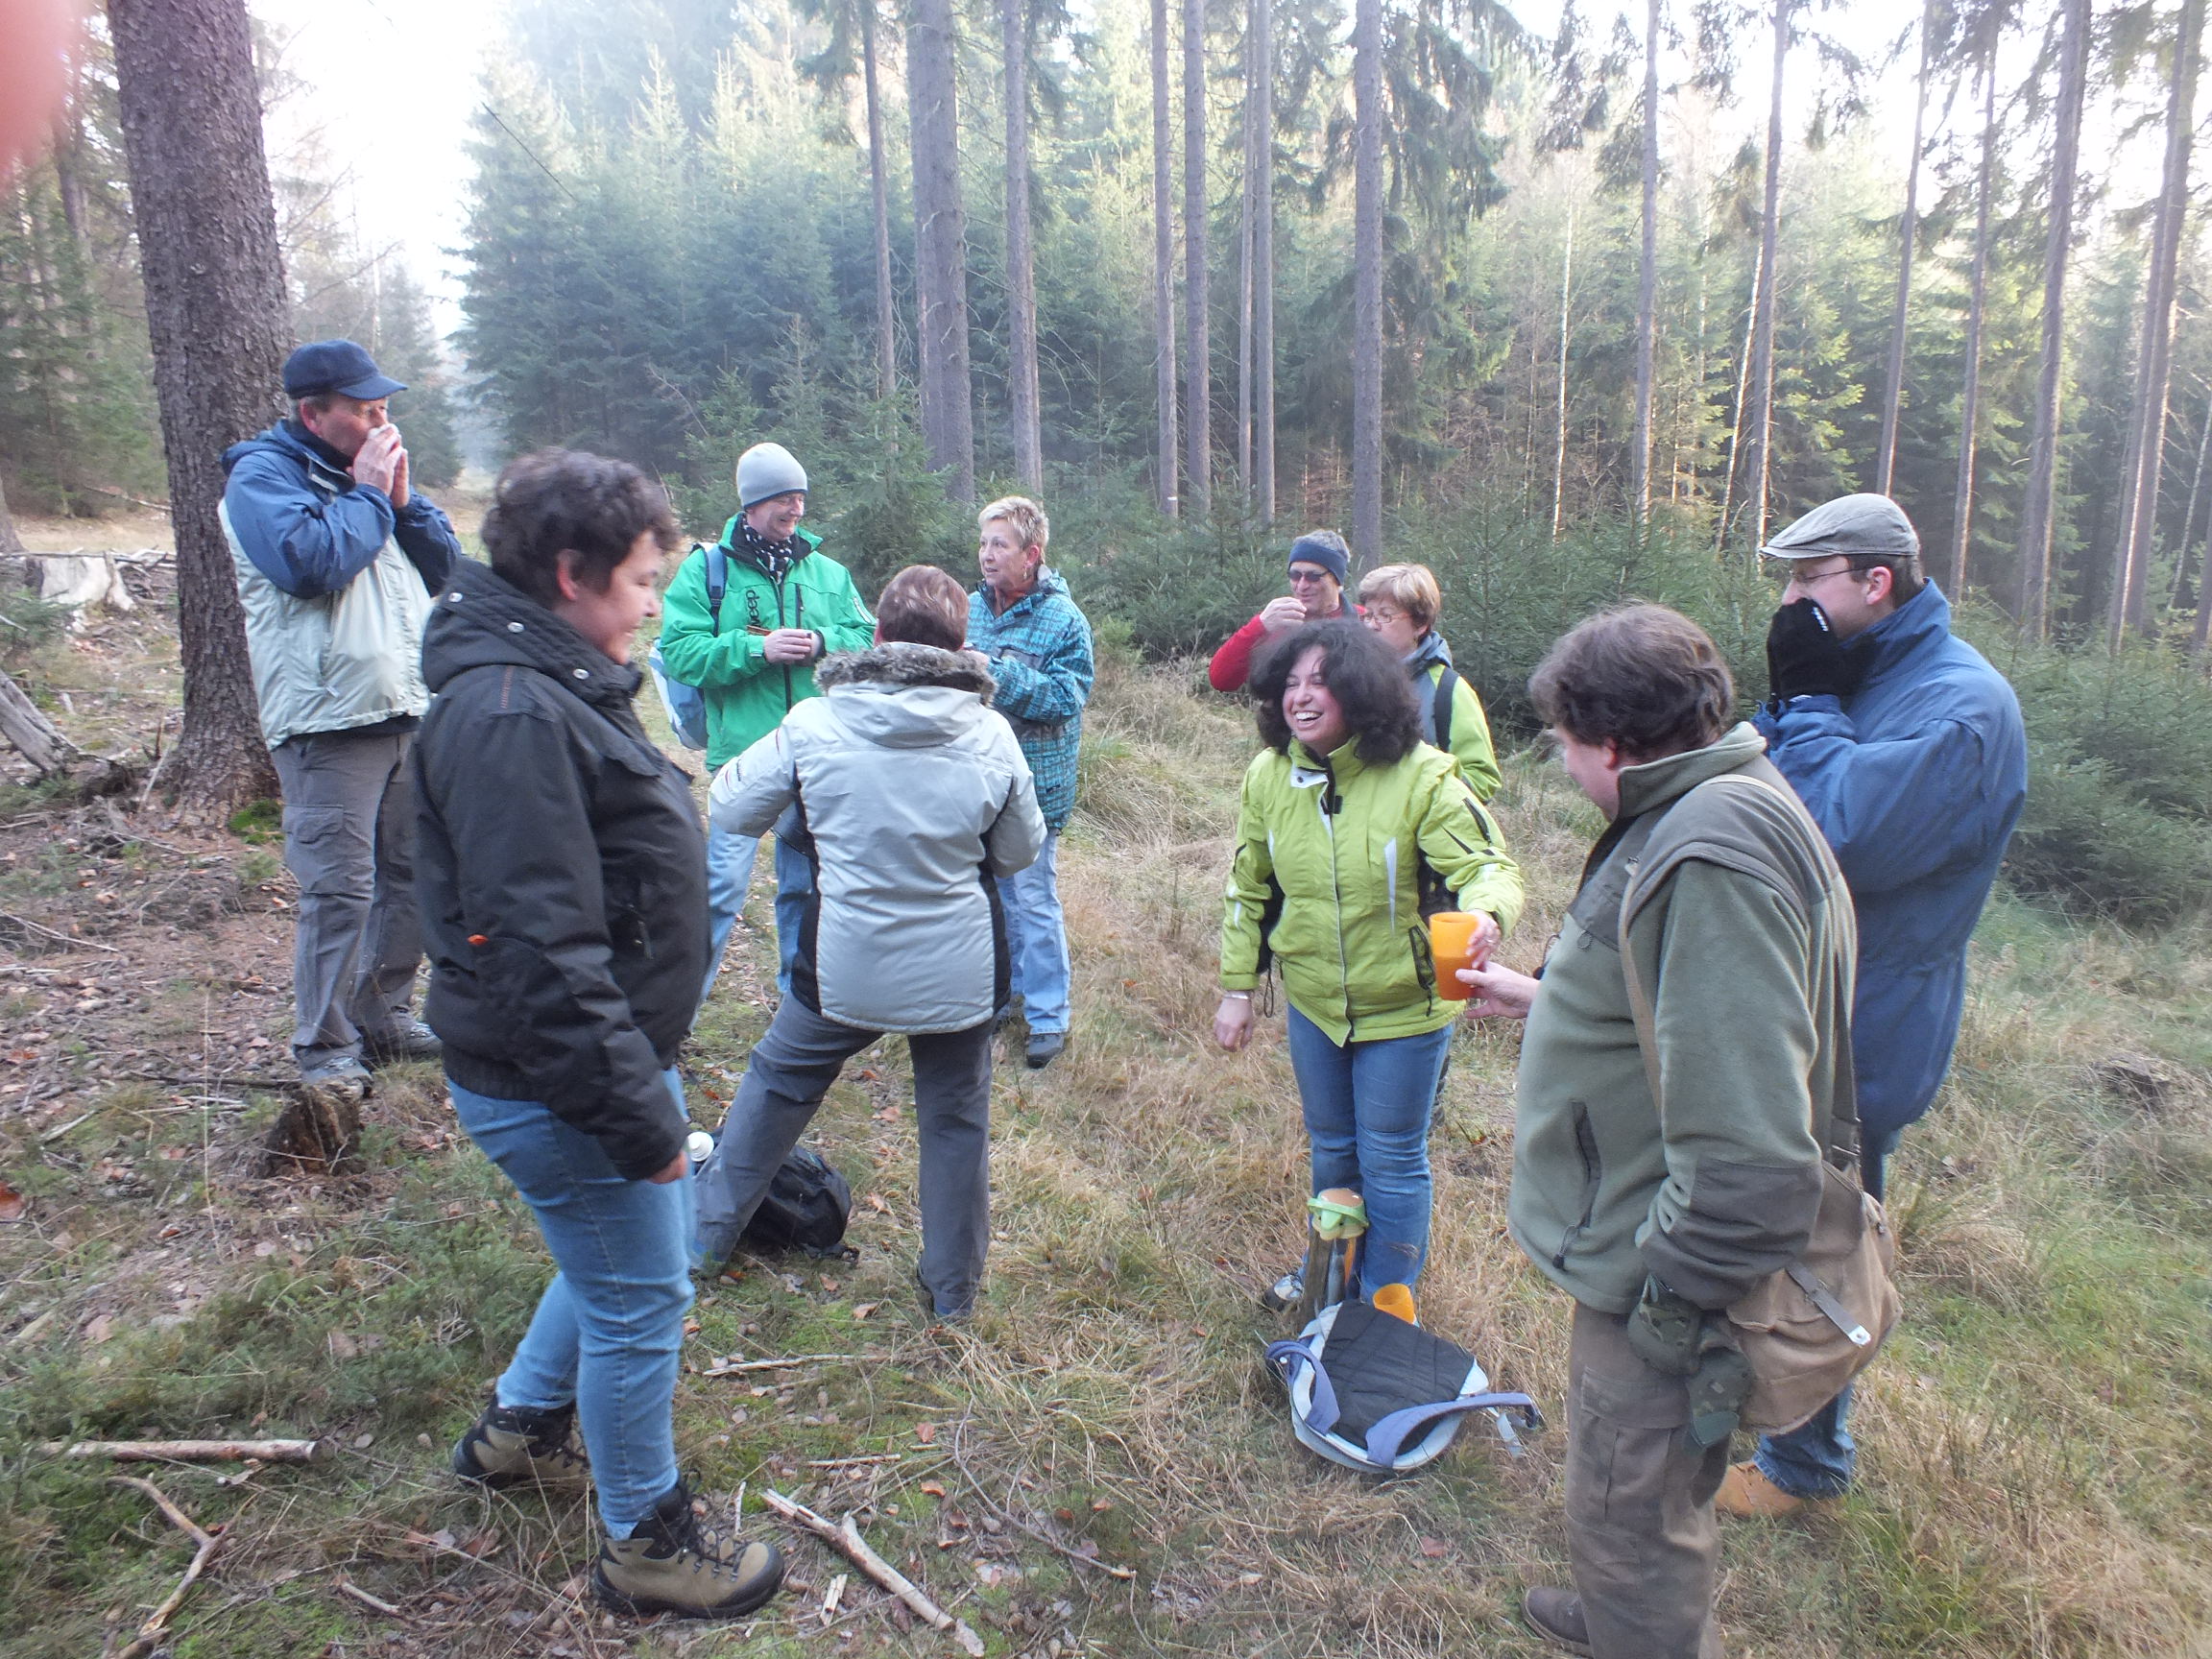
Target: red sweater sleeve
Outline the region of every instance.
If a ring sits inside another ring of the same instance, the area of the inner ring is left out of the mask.
[[[1211,661],[1209,671],[1210,684],[1217,691],[1234,692],[1243,688],[1249,676],[1252,656],[1265,633],[1261,616],[1256,614],[1218,648]]]

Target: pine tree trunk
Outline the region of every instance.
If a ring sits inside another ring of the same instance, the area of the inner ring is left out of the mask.
[[[1209,263],[1205,39],[1205,0],[1184,0],[1185,288],[1187,342],[1184,429],[1188,498],[1193,513],[1202,519],[1211,513],[1211,386]]]
[[[1641,239],[1636,352],[1635,422],[1632,511],[1639,527],[1648,522],[1651,504],[1650,465],[1654,440],[1653,423],[1657,229],[1659,167],[1658,70],[1659,38],[1663,21],[1663,0],[1647,0],[1642,169]]]
[[[1735,496],[1736,479],[1743,469],[1744,438],[1751,388],[1759,297],[1766,266],[1764,245],[1754,249],[1751,300],[1746,312],[1743,345],[1738,359],[1739,369],[1728,444],[1728,465],[1723,476],[1723,489],[1718,517],[1715,545],[1717,553],[1725,546]]]
[[[2019,537],[2018,620],[2031,637],[2041,638],[2047,633],[2064,342],[2064,281],[2071,247],[2080,129],[2090,47],[2092,0],[2062,0],[2063,27],[2043,276],[2044,297],[2037,386],[2027,491]]]
[[[895,296],[891,252],[887,180],[888,159],[881,113],[876,47],[876,0],[861,0],[860,14],[876,259],[877,301],[878,397],[886,401],[895,397],[898,379]]]
[[[1157,454],[1156,465],[1159,506],[1166,518],[1175,519],[1180,514],[1179,472],[1177,339],[1174,301],[1174,243],[1172,188],[1172,126],[1166,0],[1152,0],[1151,65],[1153,93],[1154,228],[1154,314],[1156,340]]]
[[[1254,0],[1257,40],[1255,49],[1256,145],[1253,276],[1254,306],[1253,349],[1255,376],[1254,421],[1255,424],[1254,467],[1258,484],[1258,510],[1262,525],[1273,525],[1276,512],[1275,390],[1274,336],[1273,95],[1275,54],[1272,16],[1273,0]]]
[[[1994,43],[1984,67],[1984,134],[1977,187],[1976,226],[1964,349],[1965,362],[1962,389],[1951,560],[1943,580],[1954,596],[1963,596],[1968,582],[1978,442],[1981,367],[1984,323],[1994,167],[1999,137]]]
[[[0,485],[0,555],[22,555],[26,549],[8,505],[3,485]]]
[[[1010,328],[1009,387],[1016,476],[1023,489],[1033,495],[1043,493],[1043,473],[1035,287],[1030,218],[1030,172],[1027,109],[1026,20],[1023,0],[1001,0],[1006,115],[1006,209],[1007,275]]]
[[[1572,278],[1575,223],[1575,205],[1571,200],[1568,212],[1561,271],[1558,337],[1558,355],[1554,422],[1554,460],[1551,520],[1551,537],[1556,541],[1563,527],[1564,476],[1566,466],[1568,435],[1568,359],[1571,331]]]
[[[959,175],[952,0],[916,0],[906,36],[916,236],[923,434],[931,468],[947,474],[947,489],[955,500],[973,504],[976,493],[965,285],[966,258]]]
[[[1917,231],[1917,185],[1921,163],[1933,29],[1931,6],[1923,6],[1919,64],[1915,84],[1914,122],[1900,235],[1899,265],[1873,491],[1882,494],[1891,494],[1908,338],[1909,307]]]
[[[2117,651],[2128,629],[2143,630],[2148,620],[2147,589],[2160,493],[2171,379],[2172,331],[2182,232],[2187,209],[2194,97],[2203,0],[2183,0],[2178,15],[2170,90],[2167,145],[2147,292],[2133,431],[2134,461],[2123,499],[2127,512],[2115,564],[2108,622],[2108,645]]]
[[[1247,9],[1241,114],[1242,136],[1239,207],[1237,442],[1237,470],[1241,504],[1248,517],[1253,504],[1253,345],[1256,174],[1260,165],[1257,153],[1255,83],[1257,79],[1255,58],[1257,43],[1253,18],[1265,0],[1250,0]]]
[[[2203,420],[2181,527],[2174,582],[2168,599],[2168,610],[2176,610],[2184,600],[2188,579],[2188,549],[2194,539],[2194,528],[2201,488],[2208,462],[2212,462],[2212,402],[2208,402]]]
[[[1383,336],[1382,314],[1382,0],[1355,0],[1355,310],[1353,339],[1353,552],[1356,560],[1371,569],[1382,558],[1382,385]]]
[[[277,791],[260,728],[231,555],[216,516],[226,479],[220,456],[280,413],[279,376],[288,338],[288,310],[262,137],[262,117],[245,0],[110,0],[108,11],[177,547],[179,618],[184,687],[182,731],[156,778],[165,795],[217,814]]]
[[[1764,543],[1768,511],[1774,380],[1774,325],[1776,305],[1780,180],[1784,127],[1784,79],[1792,0],[1774,0],[1772,86],[1767,146],[1759,277],[1754,296],[1750,395],[1753,400],[1749,425],[1751,455],[1744,485],[1750,505],[1748,544],[1754,552]]]

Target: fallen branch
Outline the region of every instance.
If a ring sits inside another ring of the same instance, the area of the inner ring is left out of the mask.
[[[196,1547],[194,1556],[177,1586],[141,1625],[135,1638],[117,1654],[115,1659],[147,1659],[162,1643],[168,1622],[222,1546],[222,1537],[204,1530],[150,1481],[136,1478],[119,1477],[108,1479],[111,1485],[138,1489],[151,1498],[172,1524],[191,1537]]]
[[[805,1467],[816,1469],[836,1469],[890,1463],[902,1460],[904,1455],[900,1452],[887,1454],[856,1455],[841,1457],[807,1460]]]
[[[91,949],[110,954],[124,954],[120,950],[91,940],[66,934],[12,913],[0,912],[0,921],[22,930],[28,935],[52,941],[63,947]]]
[[[787,1521],[817,1535],[850,1560],[866,1576],[898,1599],[917,1616],[939,1630],[949,1631],[963,1651],[976,1659],[985,1651],[982,1641],[966,1623],[955,1619],[868,1546],[850,1514],[840,1526],[773,1489],[765,1489],[761,1501]]]
[[[310,1463],[317,1457],[320,1443],[312,1438],[231,1441],[118,1441],[47,1442],[39,1448],[44,1455],[82,1458],[105,1458],[120,1461],[233,1461],[255,1459],[267,1462]]]
[[[334,1580],[336,1589],[381,1615],[397,1618],[402,1617],[402,1609],[377,1597],[345,1577],[341,1576]]]
[[[702,1378],[712,1378],[797,1367],[813,1363],[854,1360],[860,1357],[848,1354],[821,1354],[717,1364],[707,1370],[695,1374]]]

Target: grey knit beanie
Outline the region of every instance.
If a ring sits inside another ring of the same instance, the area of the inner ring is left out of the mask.
[[[1324,529],[1308,532],[1293,541],[1286,564],[1309,563],[1325,567],[1340,587],[1347,585],[1350,557],[1349,548],[1340,535],[1334,531]]]
[[[735,479],[741,511],[770,497],[796,491],[804,493],[809,490],[806,472],[785,447],[774,443],[760,443],[743,452],[736,463]]]
[[[1888,496],[1873,493],[1854,493],[1828,501],[1804,515],[1773,537],[1760,551],[1767,557],[1791,561],[1832,556],[1847,556],[1899,559],[1920,555],[1920,540],[1906,514]]]

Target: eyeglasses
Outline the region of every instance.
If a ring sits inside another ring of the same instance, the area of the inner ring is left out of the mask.
[[[1383,606],[1368,605],[1364,611],[1364,616],[1369,621],[1385,626],[1393,625],[1407,618],[1407,613],[1392,608]]]
[[[1303,570],[1291,569],[1288,574],[1288,581],[1293,586],[1315,584],[1334,579],[1328,572],[1319,570]]]
[[[1770,560],[1768,575],[1780,586],[1787,587],[1793,584],[1804,589],[1809,589],[1835,576],[1843,575],[1862,576],[1864,572],[1846,563],[1816,572],[1806,572],[1796,562],[1784,560]]]

